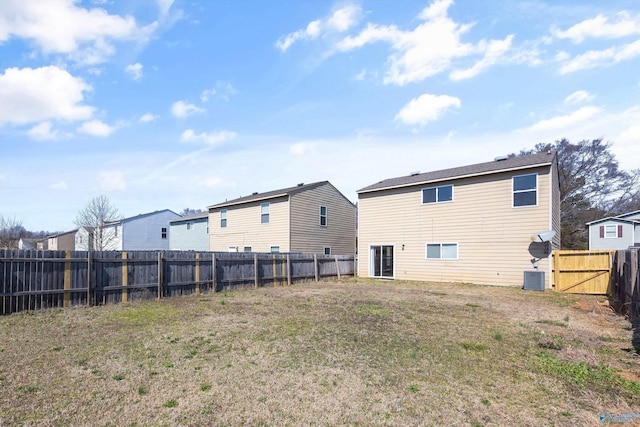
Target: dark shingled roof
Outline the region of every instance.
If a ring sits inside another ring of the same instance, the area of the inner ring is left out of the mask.
[[[389,189],[441,181],[503,172],[510,170],[526,169],[538,166],[544,166],[551,165],[556,155],[555,151],[513,157],[505,159],[459,167],[406,176],[387,179],[360,189],[356,193],[366,193]]]
[[[171,223],[193,220],[198,219],[207,218],[210,212],[206,211],[200,211],[202,212],[198,212],[182,216],[183,217],[179,218],[169,221]]]
[[[241,204],[257,201],[271,199],[279,197],[288,196],[296,193],[315,188],[328,183],[328,181],[319,182],[308,184],[298,184],[297,186],[260,193],[255,193],[251,195],[219,203],[208,207],[208,209],[212,209]]]

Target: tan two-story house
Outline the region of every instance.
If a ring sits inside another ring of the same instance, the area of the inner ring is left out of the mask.
[[[358,228],[358,276],[412,280],[449,282],[463,282],[493,285],[523,285],[523,271],[545,271],[545,288],[551,288],[551,250],[559,248],[560,238],[560,202],[556,152],[547,152],[508,158],[502,157],[490,162],[388,179],[358,190],[359,223]],[[540,231],[548,231],[539,238]]]
[[[354,254],[356,234],[356,206],[327,181],[301,185],[262,193],[258,193],[209,206],[209,251],[248,252],[293,252],[327,254]]]

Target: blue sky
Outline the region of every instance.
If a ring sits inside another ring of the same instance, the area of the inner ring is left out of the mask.
[[[633,1],[442,0],[428,1],[317,1],[91,0],[0,1],[0,214],[22,220],[27,230],[73,230],[76,213],[92,198],[104,193],[125,217],[161,209],[199,208],[253,193],[328,179],[355,203],[358,189],[386,178],[480,162],[565,137],[574,142],[601,137],[610,142],[623,170],[640,169],[640,3]]]

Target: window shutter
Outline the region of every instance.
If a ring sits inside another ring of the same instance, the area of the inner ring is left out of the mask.
[[[600,226],[600,238],[604,238],[605,236],[604,226]]]
[[[622,225],[618,225],[618,237],[621,238],[623,237],[623,227]]]

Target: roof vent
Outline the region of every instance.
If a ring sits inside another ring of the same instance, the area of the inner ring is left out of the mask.
[[[420,171],[412,171],[411,173],[410,171],[410,176],[416,176],[420,174]]]
[[[253,192],[252,195],[256,195],[259,193],[257,192]]]
[[[497,162],[507,160],[508,158],[508,156],[497,156],[499,157],[495,157],[494,160],[495,161]]]
[[[299,183],[298,182],[297,187],[300,187],[304,185],[304,183]]]

